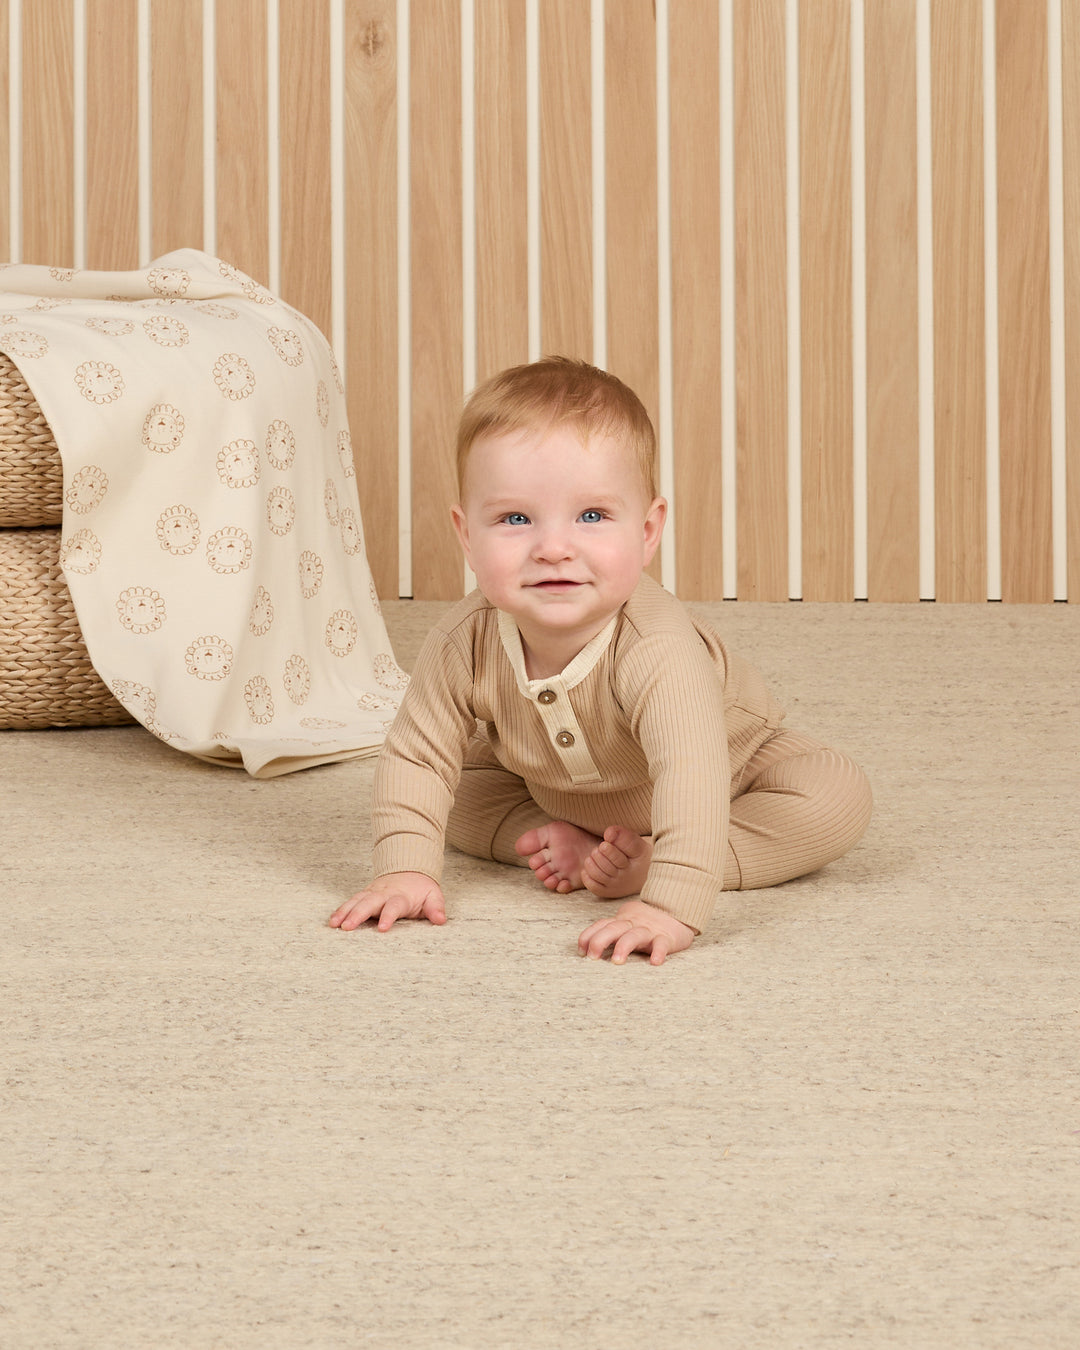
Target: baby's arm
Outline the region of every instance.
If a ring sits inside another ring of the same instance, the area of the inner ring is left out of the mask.
[[[377,877],[371,884],[339,907],[329,919],[329,926],[351,931],[378,914],[378,930],[385,932],[400,918],[427,918],[432,924],[441,925],[446,922],[445,904],[441,887],[431,878],[419,872],[399,872]]]
[[[612,964],[623,964],[632,952],[641,951],[649,954],[651,965],[662,965],[667,955],[689,948],[696,935],[695,929],[683,923],[671,915],[642,900],[627,900],[614,915],[598,920],[583,931],[578,940],[579,953],[592,959],[600,959],[608,947],[612,947]]]

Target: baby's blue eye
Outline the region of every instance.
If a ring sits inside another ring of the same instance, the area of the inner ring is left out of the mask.
[[[513,525],[523,525],[528,523],[528,517],[522,513],[517,512],[507,513],[505,519],[506,523]]]
[[[582,513],[581,520],[587,523],[598,523],[603,519],[603,515],[601,511],[594,509],[590,509]]]

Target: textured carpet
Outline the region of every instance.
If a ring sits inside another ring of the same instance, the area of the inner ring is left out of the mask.
[[[558,1347],[849,1347],[1073,1348],[1080,1333],[1080,928],[1080,719],[1077,702],[1080,607],[699,605],[765,673],[796,725],[850,751],[871,774],[877,815],[862,845],[822,873],[772,890],[725,897],[712,930],[662,968],[581,961],[575,938],[602,903],[548,894],[525,872],[448,856],[449,924],[341,934],[324,926],[329,911],[367,877],[370,760],[264,782],[182,757],[137,728],[0,734],[0,785],[4,818],[0,1149],[0,1344],[9,1350],[49,1347]],[[440,605],[399,602],[385,608],[399,659],[407,666]]]

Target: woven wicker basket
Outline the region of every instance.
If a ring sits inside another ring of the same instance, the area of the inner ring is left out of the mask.
[[[20,527],[58,525],[62,522],[63,498],[63,474],[61,457],[52,431],[19,371],[6,354],[0,352],[0,527]]]
[[[60,529],[52,528],[0,530],[0,729],[121,725],[134,720],[109,692],[92,666],[59,565]]]

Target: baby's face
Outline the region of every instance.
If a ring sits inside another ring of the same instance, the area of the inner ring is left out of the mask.
[[[597,436],[584,445],[576,428],[558,425],[541,433],[516,433],[479,439],[469,454],[462,504],[453,509],[454,524],[479,586],[490,602],[514,617],[527,643],[536,647],[549,638],[584,647],[629,598],[658,545],[666,511],[663,499],[647,500],[633,456],[619,440]]]

